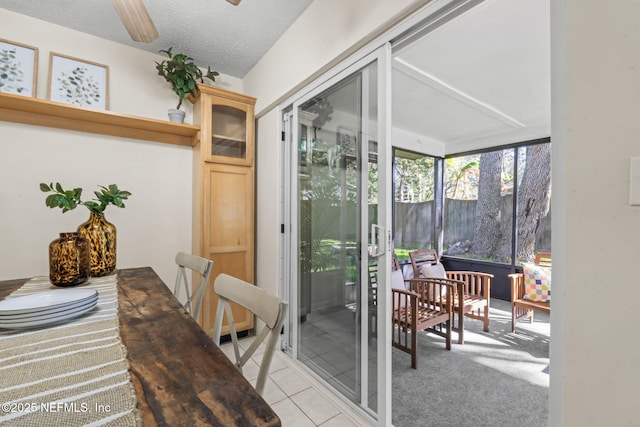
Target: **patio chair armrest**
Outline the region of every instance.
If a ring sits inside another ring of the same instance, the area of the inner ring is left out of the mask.
[[[465,271],[446,271],[448,278],[464,282],[464,289],[466,294],[479,295],[486,299],[490,298],[491,292],[491,280],[495,275],[481,272]]]
[[[415,292],[410,290],[406,290],[394,288],[392,288],[392,294],[395,293],[408,295],[409,298],[418,298],[419,296],[419,294]]]
[[[420,296],[418,293],[409,290],[405,290],[396,288],[392,288],[392,305],[393,311],[405,306],[417,307],[417,302]]]

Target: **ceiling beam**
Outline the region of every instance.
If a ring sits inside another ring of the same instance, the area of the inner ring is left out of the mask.
[[[524,128],[526,125],[494,107],[489,105],[454,87],[440,79],[412,65],[408,62],[396,56],[393,62],[393,68],[414,79],[449,97],[465,104],[482,113],[492,117],[504,123],[513,128]]]

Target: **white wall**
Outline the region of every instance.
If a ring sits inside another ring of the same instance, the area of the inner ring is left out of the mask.
[[[640,109],[640,28],[636,22],[640,12],[640,2],[621,0],[608,1],[554,0],[552,4],[552,76],[553,218],[554,282],[563,284],[554,295],[554,307],[552,313],[551,372],[551,403],[553,426],[608,426],[638,425],[638,397],[640,393],[640,349],[636,300],[638,277],[635,267],[640,257],[640,206],[629,206],[629,159],[640,155],[640,121],[637,116]]]
[[[48,274],[48,244],[64,231],[72,231],[89,217],[85,207],[65,213],[47,208],[44,202],[46,195],[39,190],[39,182],[59,181],[64,187],[82,187],[87,198],[99,185],[115,184],[133,193],[124,210],[109,206],[104,214],[117,228],[117,268],[151,266],[165,282],[171,285],[175,279],[174,255],[178,251],[191,251],[192,172],[192,149],[187,147],[4,122],[0,122],[0,280]],[[37,47],[39,51],[37,98],[46,99],[49,55],[51,51],[107,65],[110,72],[110,111],[136,116],[167,120],[166,109],[175,107],[178,99],[165,81],[156,74],[154,61],[163,57],[1,9],[2,38]],[[239,79],[222,75],[216,85],[241,93],[243,84]],[[187,122],[192,120],[190,103],[186,102]]]

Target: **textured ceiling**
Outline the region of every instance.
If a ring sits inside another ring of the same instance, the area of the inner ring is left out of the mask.
[[[117,16],[110,0],[0,0],[0,7],[9,10],[155,53],[172,46],[177,51],[186,53],[193,57],[197,64],[235,77],[242,78],[308,6],[313,0],[244,0],[236,7],[224,0],[144,0],[145,5],[161,37],[151,43],[133,42]]]

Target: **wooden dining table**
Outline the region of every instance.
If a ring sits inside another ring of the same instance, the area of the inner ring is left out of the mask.
[[[151,267],[120,269],[117,273],[119,334],[126,349],[131,380],[135,389],[138,409],[143,426],[281,426],[280,420],[272,409],[182,306]],[[5,299],[9,294],[23,285],[28,279],[0,281],[0,300]]]

